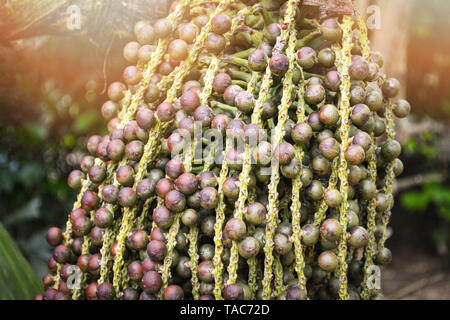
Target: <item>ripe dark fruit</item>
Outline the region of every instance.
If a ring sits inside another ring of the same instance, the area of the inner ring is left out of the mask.
[[[213,86],[214,91],[220,94],[224,93],[227,88],[232,85],[232,80],[230,76],[228,74],[224,73],[220,73],[216,75],[214,79]]]
[[[140,108],[137,113],[136,116],[136,121],[139,126],[143,129],[148,130],[152,129],[155,125],[156,124],[156,120],[153,111],[145,108]]]
[[[94,216],[94,224],[98,227],[103,228],[107,228],[111,226],[113,222],[114,216],[112,212],[106,208],[101,208],[96,211],[96,212]]]
[[[165,202],[166,207],[170,210],[174,212],[179,212],[183,211],[186,205],[186,199],[184,195],[180,192],[176,190],[170,190],[166,195],[164,200]]]
[[[146,250],[148,255],[153,261],[160,262],[164,259],[167,249],[165,245],[162,241],[157,240],[153,240],[148,243]]]
[[[53,252],[53,258],[59,263],[65,263],[69,260],[71,253],[69,248],[63,244],[61,244],[56,247],[55,248]]]
[[[260,250],[260,246],[258,241],[255,238],[251,237],[247,237],[239,243],[239,253],[244,259],[248,259],[254,257],[258,254]]]
[[[139,298],[139,292],[135,289],[131,287],[127,287],[129,288],[124,289],[123,293],[122,300],[138,300]]]
[[[319,84],[311,84],[306,87],[305,95],[304,97],[306,102],[311,105],[315,105],[320,103],[321,102],[325,99],[325,90],[323,86]]]
[[[107,153],[108,157],[112,160],[117,161],[121,160],[125,152],[125,145],[123,141],[118,139],[115,139],[108,143],[107,148]]]
[[[294,157],[295,155],[295,148],[289,143],[284,141],[277,146],[275,150],[275,155],[281,166],[282,165],[286,165],[290,163]]]
[[[128,187],[124,187],[123,189],[122,187],[118,193],[117,199],[119,204],[124,207],[133,207],[135,204],[137,200],[136,193],[132,188]]]
[[[69,175],[67,182],[70,188],[71,187],[73,189],[80,189],[82,184],[82,180],[85,178],[83,172],[79,170],[73,170]]]
[[[186,112],[194,112],[196,108],[200,105],[200,100],[198,95],[194,90],[190,90],[186,92],[180,97],[180,101],[181,105]]]
[[[133,185],[134,179],[134,171],[132,167],[128,166],[122,166],[117,170],[116,174],[116,178],[119,183],[123,186],[125,186],[129,187]]]
[[[351,77],[356,80],[363,80],[367,78],[369,74],[369,65],[365,59],[364,59],[360,56],[353,56],[352,58],[352,62],[349,68],[349,72]]]
[[[139,181],[136,187],[136,193],[139,198],[144,200],[149,198],[149,197],[155,193],[155,188],[156,188],[155,184],[152,180],[148,179],[144,179],[140,181]]]
[[[118,190],[114,185],[105,185],[102,191],[102,197],[103,201],[108,202],[106,203],[114,204],[117,202]]]
[[[156,185],[156,191],[157,195],[161,197],[165,197],[168,192],[172,190],[174,188],[172,183],[170,179],[164,178],[160,180],[159,180],[157,184]]]
[[[219,195],[216,189],[212,187],[207,187],[203,189],[202,189],[200,193],[200,205],[204,208],[209,210],[214,209],[217,205],[219,201]]]
[[[176,186],[179,191],[186,195],[190,195],[194,193],[197,189],[198,185],[198,181],[196,176],[194,174],[190,173],[183,173],[177,178],[176,182]]]
[[[214,116],[212,109],[208,106],[204,105],[197,107],[194,112],[194,120],[201,123],[202,127],[206,128],[210,127],[211,122]]]
[[[63,237],[62,230],[56,227],[53,227],[48,230],[46,235],[46,239],[49,245],[54,246],[56,246],[62,243]]]
[[[184,294],[183,290],[180,286],[176,285],[171,285],[167,287],[164,292],[163,297],[164,300],[183,300],[184,298]]]
[[[184,172],[184,166],[182,162],[178,159],[172,159],[166,164],[165,169],[166,173],[170,178],[175,179],[179,176]]]
[[[328,48],[327,48],[320,50],[317,57],[318,58],[318,62],[323,66],[328,68],[333,67],[335,62],[336,56],[332,49]]]
[[[225,300],[242,300],[244,297],[244,292],[242,287],[238,284],[227,284],[229,285],[225,285],[223,292],[223,296]]]
[[[310,140],[312,136],[313,132],[311,126],[306,123],[299,123],[292,128],[291,136],[294,141],[299,145],[303,145],[307,144]]]
[[[181,61],[187,58],[188,56],[188,46],[186,42],[184,40],[180,39],[175,39],[177,40],[172,40],[170,44],[169,45],[168,51],[171,58],[177,61]]]

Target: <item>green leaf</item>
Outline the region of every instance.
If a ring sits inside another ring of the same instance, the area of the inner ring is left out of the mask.
[[[37,294],[43,291],[42,284],[8,233],[0,223],[0,300],[13,300],[11,299],[21,300],[32,299]]]

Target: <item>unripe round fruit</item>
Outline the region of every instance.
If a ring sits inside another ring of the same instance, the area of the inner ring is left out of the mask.
[[[54,246],[56,246],[62,243],[63,239],[63,235],[61,229],[56,227],[53,227],[48,230],[46,235],[46,239],[49,245]]]
[[[186,59],[188,56],[188,46],[186,42],[184,40],[180,39],[175,39],[174,41],[173,39],[169,45],[168,51],[171,58],[177,61],[181,61]]]
[[[80,189],[82,184],[82,179],[84,179],[85,178],[83,172],[79,170],[73,170],[69,175],[67,182],[70,188],[71,187],[73,189]]]
[[[384,95],[388,98],[393,98],[398,95],[398,94],[400,90],[400,83],[397,79],[393,78],[388,78],[384,83],[382,87],[382,91]]]
[[[289,60],[285,55],[281,53],[277,53],[271,57],[269,61],[269,65],[270,69],[274,75],[279,76],[280,76],[284,75],[287,71],[289,67]]]
[[[256,50],[255,50],[249,55],[248,60],[249,67],[254,71],[259,72],[261,72],[265,70],[267,65],[266,56],[263,50],[259,49],[258,49]]]
[[[244,297],[244,292],[242,288],[239,284],[227,284],[229,285],[225,285],[223,292],[223,296],[225,300],[242,300]]]
[[[144,291],[145,292],[149,294],[154,294],[158,292],[161,288],[163,283],[162,280],[161,276],[157,272],[153,271],[148,271],[150,272],[145,273],[141,281],[141,286]]]

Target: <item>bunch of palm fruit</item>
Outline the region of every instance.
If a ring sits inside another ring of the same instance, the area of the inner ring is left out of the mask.
[[[65,229],[50,228],[47,241],[55,248],[48,267],[52,272],[44,277],[45,292],[35,298],[52,299],[372,299],[381,297],[377,270],[391,261],[391,253],[385,246],[387,226],[393,204],[392,189],[394,178],[404,170],[399,157],[402,148],[395,139],[394,116],[405,117],[411,108],[407,101],[398,98],[399,82],[382,74],[383,58],[380,53],[370,51],[365,24],[358,14],[321,18],[298,0],[242,1],[181,0],[173,4],[169,16],[154,23],[138,22],[134,28],[137,40],[126,44],[123,54],[130,65],[123,72],[123,82],[113,82],[108,89],[109,100],[101,108],[102,115],[109,120],[109,135],[91,137],[86,145],[89,153],[81,162],[81,170],[72,171],[68,179],[69,186],[80,190]]]

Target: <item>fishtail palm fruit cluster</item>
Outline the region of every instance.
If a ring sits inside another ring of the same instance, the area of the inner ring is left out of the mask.
[[[123,71],[123,82],[113,82],[108,89],[109,100],[101,108],[103,116],[109,120],[109,135],[91,137],[86,145],[89,153],[81,162],[81,170],[72,171],[68,179],[69,186],[80,190],[64,232],[56,227],[49,230],[47,240],[55,248],[49,264],[50,273],[44,277],[45,292],[35,298],[54,299],[373,299],[380,297],[376,268],[390,263],[392,253],[385,247],[386,229],[393,203],[392,182],[404,169],[399,157],[402,148],[395,139],[394,116],[405,117],[411,109],[407,101],[395,99],[399,91],[399,82],[382,74],[383,58],[380,53],[370,51],[366,27],[358,15],[319,19],[298,1],[180,1],[173,5],[169,16],[154,23],[138,22],[135,28],[137,40],[126,44],[123,57],[132,64]]]

